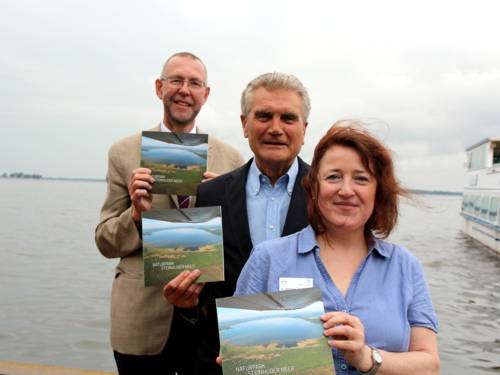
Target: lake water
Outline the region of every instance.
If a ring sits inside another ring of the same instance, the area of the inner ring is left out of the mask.
[[[100,182],[0,179],[0,206],[2,213],[0,229],[0,359],[116,371],[108,338],[110,289],[116,260],[110,260],[101,256],[94,244],[94,231],[105,192],[105,183]],[[461,196],[418,196],[419,203],[402,204],[400,224],[390,240],[403,244],[415,253],[422,261],[440,323],[439,342],[443,374],[483,374],[500,373],[500,257],[492,254],[482,245],[461,233],[459,212]]]

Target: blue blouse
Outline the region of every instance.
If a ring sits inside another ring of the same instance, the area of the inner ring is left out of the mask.
[[[376,239],[367,256],[355,272],[345,296],[336,288],[319,256],[319,248],[312,227],[308,226],[295,234],[263,242],[254,248],[238,279],[235,295],[250,294],[271,291],[279,291],[279,278],[305,278],[313,280],[313,286],[321,290],[326,312],[331,311],[343,311],[358,317],[364,326],[367,345],[393,352],[409,351],[410,327],[425,327],[437,332],[438,324],[420,262],[416,257],[403,247]],[[333,353],[337,375],[355,375],[358,371],[349,365],[338,350],[334,349]]]

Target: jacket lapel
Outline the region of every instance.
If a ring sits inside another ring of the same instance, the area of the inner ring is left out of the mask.
[[[238,169],[230,174],[225,183],[225,188],[227,193],[227,202],[224,202],[228,208],[231,225],[233,234],[238,234],[240,237],[235,239],[238,244],[238,250],[244,262],[248,259],[250,252],[253,247],[250,236],[246,202],[246,182],[249,168],[252,161],[251,159],[244,167]]]
[[[307,211],[307,197],[302,185],[302,179],[308,172],[309,166],[298,157],[299,169],[292,193],[289,207],[283,230],[282,236],[292,234],[304,228],[308,224]]]

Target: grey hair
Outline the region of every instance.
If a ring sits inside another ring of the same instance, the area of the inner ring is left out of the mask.
[[[250,81],[242,93],[241,98],[241,112],[243,116],[248,116],[251,107],[252,95],[255,90],[261,87],[271,90],[281,89],[293,91],[297,93],[301,99],[303,116],[305,121],[307,121],[311,107],[309,94],[304,86],[298,78],[293,75],[276,72],[262,74],[251,81]]]
[[[167,67],[167,66],[170,61],[171,60],[176,57],[184,57],[189,58],[193,60],[199,61],[202,65],[204,70],[205,76],[205,84],[209,83],[208,82],[208,74],[207,69],[204,63],[199,57],[194,54],[190,52],[177,52],[170,56],[166,61],[163,66],[160,76],[161,78],[165,78],[164,74],[165,74]]]

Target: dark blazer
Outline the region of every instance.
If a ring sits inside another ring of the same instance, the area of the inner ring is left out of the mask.
[[[199,185],[197,193],[196,207],[221,206],[222,213],[225,281],[206,284],[200,297],[200,304],[204,313],[200,319],[201,341],[198,356],[198,366],[200,374],[222,374],[221,368],[214,362],[219,353],[219,341],[217,321],[215,306],[215,298],[232,296],[235,290],[238,277],[253,248],[249,228],[246,203],[246,185],[248,173],[252,159],[243,166],[231,172]],[[281,237],[297,232],[307,226],[307,205],[306,194],[302,186],[302,180],[310,168],[302,159],[298,158],[299,167]]]

